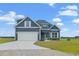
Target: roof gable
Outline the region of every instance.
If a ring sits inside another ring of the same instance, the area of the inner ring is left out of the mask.
[[[17,20],[17,24],[16,27],[21,27],[19,26],[24,27],[24,22],[27,21],[31,21],[31,27],[39,27],[39,25],[32,20],[30,19],[32,18],[27,17],[19,20]]]
[[[50,28],[53,29],[60,29],[55,25],[54,25]]]
[[[45,20],[37,20],[39,21],[35,21],[43,28],[41,29],[48,29],[53,25],[51,24]]]

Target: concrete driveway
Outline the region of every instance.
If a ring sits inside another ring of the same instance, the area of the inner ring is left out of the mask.
[[[33,44],[35,41],[13,41],[15,42],[3,43],[5,44],[0,44],[0,50],[8,50],[21,49],[45,49],[47,48],[40,47]]]
[[[37,46],[33,44],[35,41],[14,41],[16,42],[12,42],[1,44],[0,45],[0,56],[71,56],[71,54],[64,53],[59,51],[53,50],[51,50],[47,48]]]

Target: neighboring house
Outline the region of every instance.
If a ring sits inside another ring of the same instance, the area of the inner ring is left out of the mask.
[[[75,36],[75,38],[79,38],[79,36]]]
[[[36,21],[36,22],[32,20],[28,17],[26,17],[26,18],[18,20],[17,19],[16,30],[16,40],[29,40],[27,41],[32,40],[36,40],[34,41],[39,40],[47,40],[51,38],[51,39],[58,40],[60,39],[60,29],[55,25],[53,25],[49,23],[45,20],[40,20]]]

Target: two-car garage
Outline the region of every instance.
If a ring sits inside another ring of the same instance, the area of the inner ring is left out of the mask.
[[[31,41],[37,41],[38,39],[38,32],[17,32],[17,36],[18,40],[22,40]]]
[[[17,19],[16,32],[16,40],[21,41],[19,40],[24,41],[37,41],[38,40],[38,36],[39,28],[40,28],[38,24],[30,19],[31,18],[27,17],[26,18],[18,20]]]

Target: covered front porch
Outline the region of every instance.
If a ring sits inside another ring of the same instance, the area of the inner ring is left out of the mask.
[[[43,31],[42,29],[41,34],[41,39],[44,40],[48,40],[50,37],[50,32],[46,30],[45,32],[45,30]]]
[[[60,38],[60,32],[59,31],[55,31],[45,30],[41,30],[39,36],[41,41],[48,40],[48,39],[55,40],[59,40]]]

